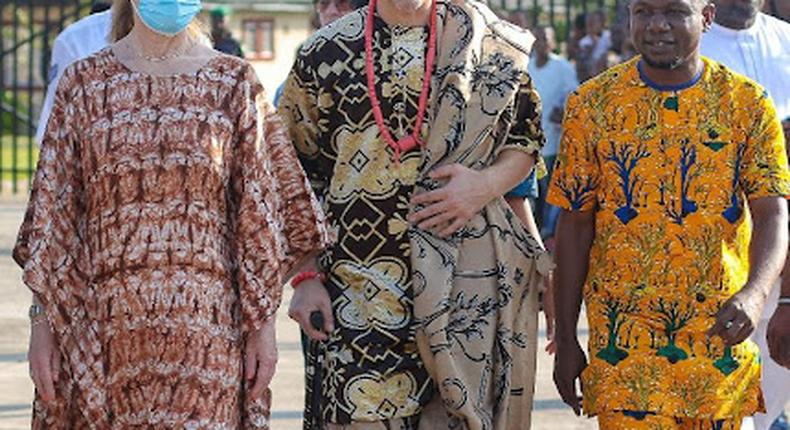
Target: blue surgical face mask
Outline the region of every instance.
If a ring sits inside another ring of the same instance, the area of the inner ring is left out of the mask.
[[[138,14],[143,23],[152,30],[157,33],[168,36],[174,36],[187,28],[194,18],[200,11],[202,7],[201,0],[139,0],[137,7]]]

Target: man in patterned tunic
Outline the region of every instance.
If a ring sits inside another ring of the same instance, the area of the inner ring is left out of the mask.
[[[759,348],[747,338],[757,325],[768,291],[781,270],[787,246],[787,207],[782,198],[790,192],[790,183],[781,125],[772,101],[762,86],[699,54],[700,36],[712,25],[715,9],[707,0],[633,0],[630,6],[632,39],[641,56],[612,69],[585,84],[569,97],[564,122],[564,133],[548,200],[564,209],[558,225],[556,309],[557,313],[555,382],[563,400],[576,410],[599,418],[600,429],[667,429],[738,430],[743,417],[762,410]],[[583,296],[590,327],[589,366],[576,337],[576,326]],[[575,383],[578,377],[583,381],[583,405],[579,404]]]
[[[305,428],[398,429],[434,428],[503,429],[528,427],[533,387],[537,301],[536,259],[543,249],[525,229],[501,196],[521,182],[539,161],[541,142],[539,101],[526,71],[532,35],[497,19],[483,4],[465,0],[378,0],[318,31],[301,49],[283,95],[280,112],[338,238],[337,244],[293,280],[295,290],[290,312],[311,338],[321,342],[321,385],[310,382],[315,369],[308,367],[308,390],[320,386],[322,404],[307,403]],[[311,311],[322,311],[326,330],[320,333],[308,323]]]

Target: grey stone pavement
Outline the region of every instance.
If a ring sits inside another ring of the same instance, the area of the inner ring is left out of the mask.
[[[30,408],[33,386],[28,376],[28,366],[26,354],[29,331],[26,313],[30,302],[30,293],[21,283],[21,272],[11,259],[11,251],[17,230],[22,219],[25,205],[24,196],[14,197],[0,196],[0,430],[18,430],[30,428]],[[273,430],[296,430],[301,428],[301,413],[303,406],[303,364],[297,326],[286,315],[289,293],[278,315],[278,348],[280,352],[279,364],[271,388],[273,392],[272,425]],[[539,342],[538,370],[532,428],[536,430],[587,430],[598,429],[594,421],[576,417],[560,400],[551,380],[551,357],[542,351],[546,344],[545,333],[541,327],[541,338]]]

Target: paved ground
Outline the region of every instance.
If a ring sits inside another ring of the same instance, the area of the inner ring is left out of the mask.
[[[30,302],[30,294],[21,284],[20,271],[11,259],[11,250],[17,229],[23,216],[24,202],[19,198],[0,197],[0,430],[19,430],[29,428],[32,385],[27,375],[26,347],[29,333],[26,312]],[[273,410],[273,430],[299,430],[303,401],[302,390],[303,386],[302,363],[297,326],[285,316],[288,296],[278,318],[280,361],[272,387],[274,399]],[[561,403],[551,381],[551,360],[544,352],[539,357],[533,430],[585,430],[598,428],[593,421],[577,418]],[[541,352],[545,342],[545,336],[541,341]]]

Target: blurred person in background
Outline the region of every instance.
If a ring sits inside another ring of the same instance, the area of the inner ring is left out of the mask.
[[[498,15],[502,18],[507,20],[511,23],[525,29],[530,29],[530,17],[528,11],[524,10],[511,10],[509,11],[501,11]]]
[[[617,4],[610,28],[611,38],[611,44],[610,51],[615,51],[618,55],[621,53],[621,49],[626,39],[630,37],[629,32],[629,21],[628,10],[630,2],[629,0],[620,0]]]
[[[539,195],[535,207],[535,211],[542,238],[548,242],[553,238],[557,217],[560,211],[558,207],[548,204],[545,199],[551,174],[558,150],[561,132],[561,125],[566,97],[579,86],[574,68],[569,62],[553,52],[556,48],[556,39],[554,29],[549,26],[538,26],[533,33],[536,39],[531,56],[529,66],[529,72],[542,103],[542,116],[541,123],[547,140],[541,152],[548,169],[547,175],[539,181]]]
[[[45,132],[54,101],[56,90],[60,79],[64,71],[71,63],[88,56],[108,46],[112,19],[111,0],[95,0],[92,4],[91,14],[68,26],[57,36],[54,42],[50,58],[48,77],[47,91],[37,127],[36,136],[36,142],[40,143]]]
[[[33,410],[33,429],[225,428],[269,429],[270,392],[268,388],[277,360],[274,314],[280,303],[282,286],[292,268],[330,243],[323,217],[283,127],[265,99],[264,90],[249,63],[209,48],[195,18],[202,8],[199,0],[114,0],[110,46],[69,66],[60,80],[44,138],[29,203],[13,254],[34,297],[31,308],[30,373],[36,388]]]
[[[224,7],[216,7],[210,11],[211,27],[211,40],[213,41],[214,49],[223,53],[241,58],[244,58],[243,51],[239,42],[233,36],[231,32],[227,27],[228,10]]]
[[[581,77],[589,75],[587,62],[585,57],[587,53],[582,51],[579,44],[586,34],[587,20],[587,15],[583,13],[579,13],[573,21],[573,27],[571,30],[570,38],[565,42],[565,49],[568,55],[568,60],[573,62],[573,64],[576,70],[576,76],[581,83]]]
[[[618,3],[614,20],[611,27],[612,43],[607,61],[605,65],[607,69],[615,65],[629,60],[637,55],[636,51],[630,36],[630,32],[628,11],[630,0],[623,0]]]
[[[606,10],[597,10],[586,14],[585,28],[586,34],[579,42],[579,60],[586,63],[585,70],[585,76],[579,76],[579,81],[584,81],[606,69],[607,61],[607,55],[612,46],[611,32],[606,28],[607,22]]]
[[[577,15],[573,21],[573,26],[571,29],[569,39],[566,43],[566,52],[568,60],[576,63],[577,71],[577,77],[582,75],[579,71],[580,64],[577,61],[579,53],[579,41],[585,36],[586,30],[586,15],[582,13]]]

